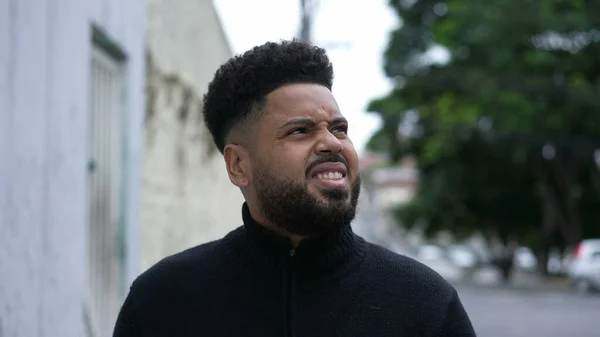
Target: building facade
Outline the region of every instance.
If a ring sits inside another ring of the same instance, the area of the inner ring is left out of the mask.
[[[223,158],[214,145],[210,134],[204,125],[202,110],[202,97],[217,68],[233,55],[219,19],[211,0],[149,0],[147,10],[147,65],[146,144],[144,158],[142,218],[143,233],[142,238],[141,269],[145,269],[164,257],[199,244],[219,238],[232,229],[241,225],[241,207],[243,199],[240,191],[232,185],[226,172]]]
[[[145,14],[143,1],[97,0],[0,0],[0,336],[20,337],[41,336],[77,337],[84,336],[109,336],[128,284],[139,273],[139,215],[144,107],[144,37]]]

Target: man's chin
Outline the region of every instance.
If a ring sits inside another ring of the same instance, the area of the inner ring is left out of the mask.
[[[351,200],[350,195],[350,191],[346,189],[338,189],[334,190],[322,190],[315,193],[310,193],[320,204],[328,206],[335,205],[349,205]]]

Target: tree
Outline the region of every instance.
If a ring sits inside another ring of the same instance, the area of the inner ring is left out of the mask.
[[[584,233],[592,233],[587,222],[596,219],[592,209],[599,207],[599,189],[589,182],[598,181],[598,169],[594,162],[594,153],[600,146],[600,64],[600,15],[600,0],[558,0],[542,2],[508,0],[452,0],[444,2],[433,0],[389,1],[402,20],[402,26],[392,33],[385,55],[385,73],[398,84],[386,97],[373,101],[370,108],[386,122],[369,145],[389,152],[396,158],[409,151],[417,155],[423,183],[414,202],[401,212],[405,225],[422,219],[430,230],[447,229],[464,232],[493,230],[499,238],[507,237],[536,246],[543,258],[551,245],[574,245]],[[410,127],[413,134],[398,141],[397,126],[408,114],[420,116]],[[434,62],[431,51],[442,46],[450,56],[446,62]]]

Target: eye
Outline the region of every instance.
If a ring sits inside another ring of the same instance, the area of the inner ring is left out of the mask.
[[[342,133],[347,134],[348,130],[348,126],[347,125],[344,125],[340,126],[333,128],[332,132],[335,133]]]
[[[301,128],[295,128],[289,131],[291,132],[287,133],[290,135],[297,134],[303,134],[307,133],[307,129],[303,127]]]

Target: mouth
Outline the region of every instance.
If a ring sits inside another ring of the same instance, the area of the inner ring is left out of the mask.
[[[312,177],[318,179],[323,180],[338,180],[342,179],[346,176],[344,173],[336,171],[328,171],[330,172],[318,173]]]
[[[317,183],[318,187],[325,189],[343,188],[348,186],[348,172],[346,167],[343,163],[337,162],[330,163],[324,163],[317,166],[310,172],[310,177]]]

